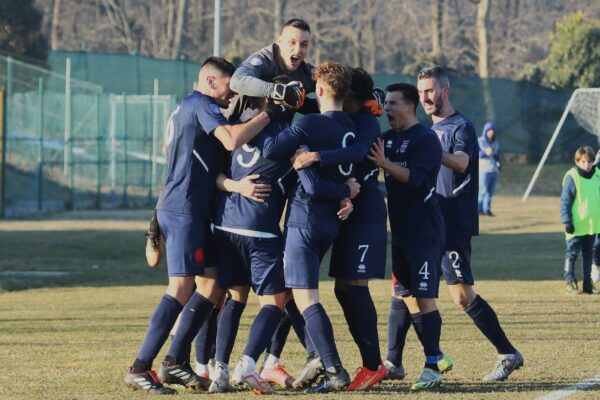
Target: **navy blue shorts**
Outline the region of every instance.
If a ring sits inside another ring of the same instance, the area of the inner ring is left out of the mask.
[[[471,267],[471,245],[469,237],[446,237],[445,250],[442,259],[442,270],[443,276],[447,284],[450,285],[461,283],[472,285],[474,284],[474,279]]]
[[[286,288],[317,289],[319,282],[319,269],[321,261],[323,257],[334,241],[335,237],[318,231],[292,227],[287,227],[285,235],[284,270]]]
[[[342,223],[340,231],[333,244],[329,273],[330,277],[354,280],[375,278],[380,279],[384,278],[385,274],[387,246],[387,224],[366,224]]]
[[[413,296],[417,298],[437,298],[439,290],[439,281],[441,273],[440,264],[440,247],[437,246],[420,248],[392,245],[392,280],[395,296]]]
[[[219,287],[226,289],[235,286],[251,286],[255,293],[260,295],[280,293],[285,290],[283,271],[283,241],[281,237],[273,238],[261,238],[251,237],[225,231],[215,228],[214,236],[217,247],[220,264],[217,275]]]
[[[204,267],[212,267],[217,265],[216,260],[216,256],[209,219],[203,217],[166,211],[162,210],[158,210],[157,215],[161,231],[165,241],[168,275],[171,276],[189,276],[204,275]]]

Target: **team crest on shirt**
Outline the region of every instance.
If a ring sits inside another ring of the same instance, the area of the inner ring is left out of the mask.
[[[218,105],[213,103],[214,104],[210,104],[209,109],[216,115],[221,115],[222,113],[222,112]]]
[[[442,130],[436,130],[438,129],[434,130],[437,135],[439,140],[441,141],[444,134],[444,131]]]
[[[250,64],[254,66],[259,66],[263,64],[263,61],[261,57],[256,56],[251,59],[250,60]]]
[[[410,142],[410,140],[403,140],[399,149],[399,153],[404,153],[406,150]]]

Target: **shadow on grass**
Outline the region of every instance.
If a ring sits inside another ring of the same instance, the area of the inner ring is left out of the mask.
[[[167,270],[165,260],[154,270],[146,266],[144,254],[145,239],[141,231],[121,230],[80,230],[59,232],[37,231],[0,231],[0,291],[11,291],[38,288],[91,286],[96,287],[127,285],[165,285],[167,281]],[[476,280],[560,280],[564,250],[564,236],[559,233],[530,233],[526,234],[504,234],[484,235],[473,239],[473,267]],[[321,279],[328,279],[329,254],[327,254],[321,266]],[[49,272],[65,272],[54,276],[39,276],[40,271]],[[391,258],[388,244],[388,277],[390,269]]]

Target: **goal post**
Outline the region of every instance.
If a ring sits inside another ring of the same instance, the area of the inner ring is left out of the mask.
[[[600,137],[600,88],[581,88],[575,90],[571,96],[563,113],[541,158],[522,198],[522,202],[526,202],[534,186],[566,119],[570,112],[577,122],[587,131]]]

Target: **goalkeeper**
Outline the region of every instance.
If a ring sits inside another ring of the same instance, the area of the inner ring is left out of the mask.
[[[250,55],[235,72],[230,83],[231,89],[242,96],[265,97],[281,101],[290,109],[298,110],[304,114],[311,113],[319,113],[318,106],[315,99],[305,99],[305,94],[315,91],[315,83],[312,79],[313,66],[304,60],[308,52],[310,41],[310,27],[305,21],[298,19],[292,19],[286,22],[277,43],[273,43]],[[280,84],[272,83],[272,79],[279,75],[288,75],[291,81],[287,84]],[[243,102],[241,98],[233,105],[232,115],[234,116],[242,110]]]

